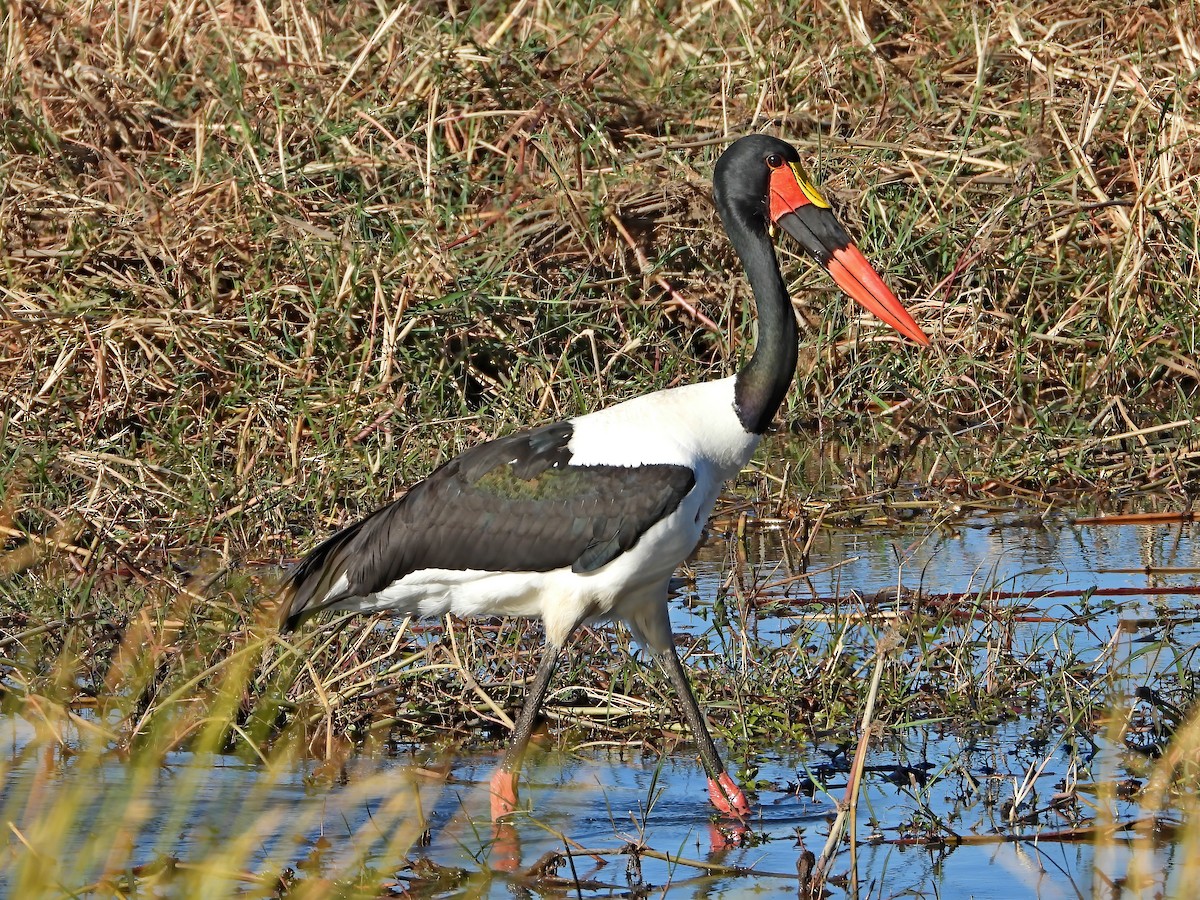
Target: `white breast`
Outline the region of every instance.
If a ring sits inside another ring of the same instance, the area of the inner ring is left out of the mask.
[[[751,457],[761,438],[747,432],[738,418],[734,406],[734,376],[720,380],[687,385],[638,397],[599,411],[572,419],[574,433],[569,446],[572,453],[571,465],[611,465],[634,466],[643,464],[668,463],[698,467],[705,475],[724,481],[739,471]]]

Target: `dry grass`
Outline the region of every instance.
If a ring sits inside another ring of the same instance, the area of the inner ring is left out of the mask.
[[[165,553],[200,546],[277,556],[403,488],[451,451],[520,423],[577,412],[649,388],[729,370],[737,353],[708,323],[737,330],[745,294],[706,198],[711,161],[727,134],[769,128],[801,144],[863,245],[938,337],[939,350],[920,358],[868,324],[851,331],[827,284],[802,269],[797,307],[815,329],[786,420],[803,425],[847,421],[873,444],[902,425],[931,435],[935,481],[970,493],[995,480],[1036,489],[1067,484],[1114,496],[1150,485],[1190,501],[1196,465],[1196,246],[1195,33],[1188,12],[1067,3],[1043,9],[803,4],[758,15],[736,4],[625,13],[549,6],[398,9],[384,19],[370,4],[235,6],[172,2],[119,4],[14,3],[7,8],[3,81],[2,305],[3,475],[20,530],[42,535],[64,519],[86,549],[156,570]],[[882,427],[861,417],[883,407]]]
[[[1097,508],[1190,509],[1198,493],[1200,179],[1200,23],[1187,5],[802,2],[758,8],[742,2],[570,7],[537,0],[472,5],[124,0],[116,3],[12,0],[0,10],[0,651],[10,697],[114,705],[117,744],[160,727],[180,747],[205,715],[179,702],[212,683],[265,633],[252,624],[278,564],[429,472],[439,460],[482,438],[647,391],[732,370],[750,338],[746,290],[707,197],[712,163],[727,139],[750,130],[772,131],[799,145],[860,244],[935,338],[936,349],[920,354],[850,312],[825,279],[785,249],[798,312],[810,327],[782,428],[804,436],[772,443],[773,460],[748,479],[754,507],[799,534],[827,515],[860,516],[896,485],[929,484],[926,504],[1009,495],[1045,506],[1063,495]],[[272,737],[279,716],[306,721],[313,748],[331,758],[374,733],[465,743],[497,733],[521,670],[489,668],[493,642],[517,649],[536,637],[514,624],[437,640],[410,631],[384,636],[362,625],[301,638],[311,669],[276,644],[248,677],[277,706],[241,708],[247,747]],[[566,676],[597,740],[659,726],[637,673],[608,666],[609,637],[594,637],[597,663]],[[766,714],[782,682],[752,696],[719,677],[699,676],[715,715],[762,700],[762,732],[813,727]],[[841,660],[799,666],[794,683],[823,683],[820,714],[835,723],[857,700],[836,685]],[[433,688],[425,706],[388,706],[396,684],[412,677]],[[898,502],[888,515],[923,514]]]

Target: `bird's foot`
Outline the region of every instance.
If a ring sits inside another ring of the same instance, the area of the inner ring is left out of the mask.
[[[712,804],[722,815],[734,818],[741,819],[750,813],[750,805],[742,790],[727,773],[723,772],[717,779],[709,778],[709,797]]]
[[[493,822],[497,822],[514,812],[517,808],[518,792],[517,788],[518,780],[518,774],[501,766],[496,769],[490,780],[491,814]]]

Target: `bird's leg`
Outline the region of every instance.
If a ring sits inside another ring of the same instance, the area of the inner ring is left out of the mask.
[[[529,742],[534,724],[548,689],[561,652],[561,647],[548,641],[534,682],[529,686],[524,704],[517,720],[512,740],[490,782],[492,820],[498,820],[515,810],[517,801],[517,784],[520,766]]]
[[[668,641],[665,649],[654,652],[672,683],[681,702],[685,719],[699,747],[701,759],[709,781],[709,799],[722,814],[740,818],[749,813],[749,804],[743,792],[726,771],[710,734],[706,720],[697,703],[685,670],[680,660],[673,641]]]

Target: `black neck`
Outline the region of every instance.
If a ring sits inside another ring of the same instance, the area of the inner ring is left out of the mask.
[[[790,299],[777,262],[773,246],[763,223],[743,221],[734,216],[732,221],[725,221],[726,230],[742,263],[755,297],[758,325],[756,346],[750,359],[738,373],[735,382],[735,409],[744,428],[755,435],[764,433],[781,404],[794,377],[798,351],[798,330]]]

